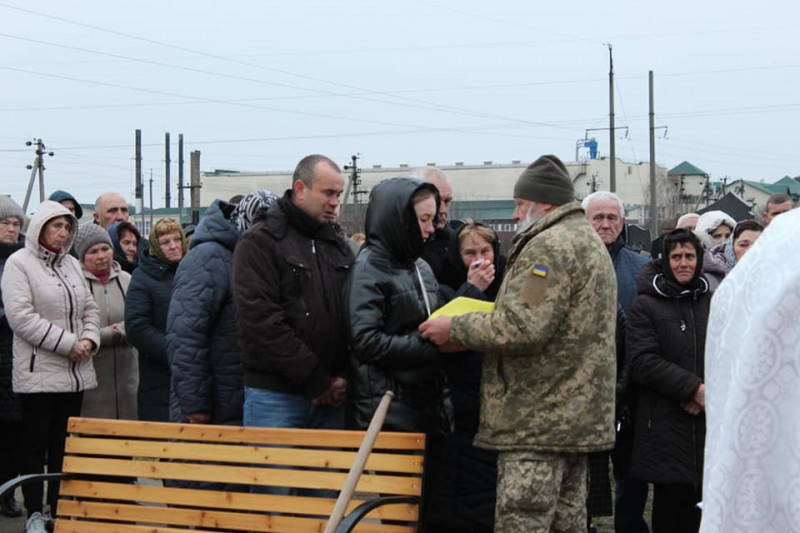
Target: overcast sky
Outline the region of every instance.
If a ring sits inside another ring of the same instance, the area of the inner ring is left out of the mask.
[[[670,168],[687,159],[716,178],[773,180],[800,174],[796,153],[800,120],[800,4],[797,0],[727,1],[601,1],[541,2],[528,0],[270,1],[217,0],[112,2],[0,0],[0,189],[22,203],[34,155],[24,142],[41,137],[56,156],[46,158],[45,190],[66,189],[86,204],[108,189],[134,200],[134,130],[142,129],[145,180],[153,175],[155,206],[163,205],[164,133],[172,134],[173,206],[176,198],[178,133],[185,135],[185,177],[189,177],[189,151],[201,150],[201,169],[287,170],[308,153],[323,153],[345,165],[352,154],[361,153],[360,165],[437,164],[529,161],[546,152],[574,161],[576,142],[591,128],[608,128],[608,42],[613,46],[616,118],[618,130],[617,157],[629,161],[648,161],[648,70],[654,70],[658,164]],[[601,155],[609,155],[608,130],[588,132],[597,138]]]

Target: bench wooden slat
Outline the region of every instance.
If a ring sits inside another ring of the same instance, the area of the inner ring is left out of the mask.
[[[131,502],[153,502],[181,506],[193,506],[198,508],[269,512],[299,513],[329,515],[335,504],[335,499],[331,498],[303,497],[302,500],[294,496],[268,495],[181,488],[139,485],[77,480],[66,480],[61,483],[60,493],[61,497],[98,498]],[[418,506],[406,504],[393,504],[380,507],[372,511],[368,517],[391,520],[414,521],[418,520]],[[364,500],[356,498],[348,505],[348,513],[361,504]]]
[[[167,440],[206,441],[239,443],[290,445],[323,447],[358,448],[365,433],[361,431],[337,430],[313,430],[274,428],[263,428],[194,424],[185,424],[116,420],[110,425],[107,420],[75,417],[69,419],[68,432],[78,434],[140,438],[158,438]],[[373,449],[401,449],[417,451],[424,451],[425,435],[420,433],[381,432]]]
[[[80,454],[110,456],[133,456],[147,458],[178,459],[207,461],[211,458],[218,463],[235,463],[266,464],[339,469],[348,470],[356,457],[356,452],[321,449],[246,446],[230,444],[212,444],[142,440],[97,438],[87,437],[69,437],[66,442],[65,453],[70,454]],[[370,455],[366,466],[367,470],[418,474],[422,472],[422,456],[381,453],[375,452]]]
[[[65,501],[59,503],[59,515],[63,517],[92,518],[134,523],[158,523],[167,526],[190,526],[204,528],[213,531],[218,529],[248,531],[300,531],[304,532],[324,530],[327,519],[327,515],[321,518],[299,517],[284,515],[274,515],[208,510],[160,507],[148,507],[98,502],[81,502]],[[378,531],[384,533],[397,530],[393,527],[388,529],[382,524],[364,523],[365,531]],[[401,531],[408,531],[408,527],[402,527]]]
[[[331,490],[340,490],[348,473],[328,472],[309,470],[264,468],[245,466],[233,466],[171,462],[110,459],[76,456],[65,456],[63,463],[63,472],[76,474],[109,475],[128,477],[148,477],[158,479],[171,479],[189,481],[207,481],[211,482]],[[357,491],[390,495],[405,495],[416,496],[421,494],[421,478],[416,476],[400,476],[364,474],[357,485]]]

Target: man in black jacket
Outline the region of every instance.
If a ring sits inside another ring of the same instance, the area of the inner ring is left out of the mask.
[[[335,162],[322,155],[310,155],[301,160],[294,172],[292,186],[240,239],[234,251],[232,277],[233,296],[237,312],[245,389],[244,426],[280,427],[343,428],[347,384],[343,377],[346,366],[346,342],[343,333],[340,289],[354,257],[349,247],[335,231],[332,224],[344,185],[344,177]]]

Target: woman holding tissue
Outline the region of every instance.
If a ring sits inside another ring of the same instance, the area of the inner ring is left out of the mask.
[[[493,532],[497,473],[496,468],[497,455],[495,451],[476,448],[472,444],[479,422],[482,353],[467,351],[444,356],[444,366],[452,392],[455,426],[454,433],[445,438],[442,449],[440,479],[434,484],[435,492],[430,495],[431,507],[428,523],[437,531],[458,531]],[[440,297],[443,304],[457,297],[494,301],[501,283],[505,266],[505,258],[499,254],[500,242],[494,231],[485,225],[469,220],[456,232],[450,247],[450,268],[441,273]]]
[[[434,185],[410,178],[393,178],[380,182],[372,191],[365,221],[366,239],[350,271],[344,290],[344,305],[351,355],[348,395],[348,425],[361,429],[366,428],[385,391],[392,390],[395,395],[383,426],[383,430],[425,432],[428,439],[428,458],[423,494],[430,494],[429,480],[433,480],[442,437],[452,431],[453,416],[450,393],[438,348],[432,343],[423,340],[417,328],[438,306],[437,283],[429,265],[420,258],[425,242],[434,232],[434,222],[439,206],[439,193]],[[422,522],[424,529],[426,506],[424,502]]]

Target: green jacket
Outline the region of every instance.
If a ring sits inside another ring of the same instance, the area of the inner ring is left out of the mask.
[[[475,441],[476,446],[501,450],[527,450],[556,453],[584,453],[613,448],[614,442],[614,402],[616,369],[615,340],[617,301],[616,277],[608,251],[588,222],[578,202],[572,202],[557,208],[514,238],[503,282],[500,288],[493,314],[471,313],[453,318],[451,339],[473,350],[484,352],[480,425]]]

